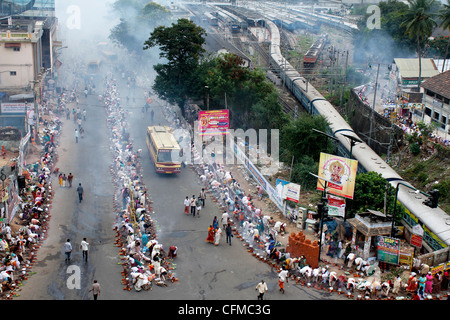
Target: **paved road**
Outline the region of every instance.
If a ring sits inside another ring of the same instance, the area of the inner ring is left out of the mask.
[[[126,107],[130,113],[128,119],[131,137],[134,141],[134,149],[144,149],[142,159],[143,179],[153,200],[154,217],[159,225],[159,241],[167,248],[171,245],[179,246],[178,256],[174,261],[177,265],[176,274],[180,281],[165,287],[153,286],[153,290],[139,292],[122,290],[118,250],[113,244],[115,239],[112,228],[115,221],[112,204],[113,188],[109,167],[112,161],[109,149],[109,138],[104,109],[100,106],[96,96],[82,97],[80,102],[82,107],[87,103],[86,136],[75,143],[74,133],[75,125],[72,120],[65,120],[60,138],[58,167],[66,174],[72,171],[74,178],[74,188],[60,188],[55,179],[52,184],[56,190],[52,208],[49,235],[38,253],[38,261],[32,271],[37,273],[29,278],[17,299],[66,300],[93,299],[88,291],[93,280],[97,279],[102,287],[101,299],[124,300],[146,299],[163,300],[256,300],[255,286],[262,278],[268,283],[269,291],[265,296],[266,300],[289,299],[300,299],[304,300],[338,298],[321,291],[306,289],[289,282],[284,295],[278,291],[276,271],[249,254],[238,239],[233,239],[233,246],[226,245],[224,236],[220,246],[216,247],[205,241],[208,227],[212,222],[214,216],[220,216],[221,212],[213,202],[208,201],[200,219],[184,215],[182,202],[186,196],[198,195],[200,188],[197,175],[188,167],[178,176],[160,176],[155,173],[145,145],[146,128],[150,123],[150,114],[141,113],[143,90],[136,89],[136,102]],[[79,244],[84,236],[91,245],[89,262],[83,263]],[[63,245],[68,237],[74,246],[71,264],[67,265],[64,260]],[[79,204],[75,188],[80,182],[85,190],[84,200]],[[165,123],[160,106],[154,103],[156,123]],[[79,271],[79,288],[73,280]],[[119,88],[125,98],[126,86]]]

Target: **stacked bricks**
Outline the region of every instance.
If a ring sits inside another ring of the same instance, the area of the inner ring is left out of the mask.
[[[285,250],[290,253],[291,257],[296,257],[305,256],[307,264],[308,264],[313,268],[317,268],[319,259],[319,246],[318,241],[312,241],[306,238],[302,231],[298,233],[292,233],[289,235],[288,244]]]

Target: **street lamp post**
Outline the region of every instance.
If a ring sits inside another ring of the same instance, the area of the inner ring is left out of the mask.
[[[373,106],[371,111],[370,124],[370,128],[368,142],[368,144],[371,148],[372,131],[373,115],[375,111],[376,105],[375,107],[376,99],[376,95],[377,91],[378,81],[379,72],[380,64],[378,64],[376,78],[374,90],[374,95]]]
[[[206,98],[207,110],[209,110],[209,86],[205,86],[206,92]]]
[[[320,219],[320,224],[319,243],[318,264],[320,263],[320,259],[322,242],[323,225],[323,221],[325,217],[325,213],[326,213],[328,209],[326,205],[327,199],[327,185],[328,183],[332,183],[332,181],[314,174],[310,172],[307,172],[311,175],[315,177],[324,182],[324,184],[322,184],[324,187],[322,194],[321,200],[320,207],[318,207],[318,212]]]

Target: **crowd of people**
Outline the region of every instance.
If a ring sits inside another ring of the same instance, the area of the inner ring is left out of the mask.
[[[14,216],[8,216],[3,212],[0,229],[0,292],[2,299],[11,299],[19,294],[20,288],[33,273],[32,267],[36,261],[37,250],[46,238],[49,220],[51,216],[52,199],[54,192],[52,188],[52,178],[57,175],[59,169],[55,167],[58,158],[57,151],[57,138],[60,134],[61,123],[58,117],[62,112],[66,103],[70,103],[74,91],[63,90],[57,97],[45,94],[43,103],[39,105],[40,116],[39,120],[39,132],[32,132],[37,135],[36,141],[32,140],[28,142],[35,145],[39,153],[39,159],[35,161],[26,161],[30,164],[24,165],[20,164],[16,169],[22,171],[20,175],[24,177],[24,185],[19,185],[17,192],[18,199]],[[8,196],[14,198],[14,194]]]
[[[227,244],[231,245],[231,239],[234,234],[243,239],[255,255],[270,257],[282,261],[290,257],[289,253],[285,252],[284,248],[280,248],[280,243],[277,239],[278,235],[285,234],[286,223],[275,219],[270,215],[264,213],[258,203],[261,193],[255,190],[256,195],[253,193],[246,194],[232,174],[231,171],[227,171],[224,166],[202,156],[202,152],[197,150],[194,144],[192,147],[192,152],[195,159],[203,159],[203,161],[196,161],[194,168],[198,174],[202,185],[202,191],[207,192],[210,196],[222,209],[222,216],[214,218],[212,223],[209,227],[206,241],[215,245],[219,245],[223,233],[225,232]]]
[[[133,290],[138,291],[151,289],[153,283],[160,286],[167,286],[167,282],[173,282],[178,280],[173,271],[175,269],[173,260],[177,255],[177,247],[171,245],[167,252],[157,240],[157,231],[155,222],[152,218],[152,209],[150,197],[140,175],[140,150],[134,150],[127,123],[127,112],[121,105],[118,82],[111,74],[105,77],[105,93],[101,96],[107,116],[107,123],[111,135],[110,139],[111,143],[110,149],[114,160],[110,171],[113,176],[115,189],[114,207],[118,218],[115,226],[116,236],[115,245],[120,248],[119,254],[121,258],[123,267],[122,271],[124,290]]]
[[[250,253],[261,260],[270,264],[277,270],[279,290],[284,293],[286,289],[285,284],[292,278],[296,284],[318,288],[341,294],[346,294],[349,298],[364,299],[436,299],[435,293],[448,290],[448,273],[433,275],[434,286],[435,291],[426,292],[413,287],[406,283],[399,274],[389,280],[381,275],[382,271],[378,265],[363,259],[357,255],[357,251],[350,242],[340,241],[332,241],[331,234],[333,230],[324,230],[324,239],[328,245],[327,256],[342,259],[342,265],[338,266],[331,261],[323,260],[319,267],[313,269],[304,256],[293,257],[284,249],[277,237],[286,232],[286,224],[273,218],[273,214],[265,212],[258,206],[258,200],[261,196],[260,188],[248,194],[241,187],[230,171],[223,166],[205,157],[192,144],[192,152],[197,164],[193,166],[197,173],[202,184],[202,190],[205,190],[223,211],[222,216],[214,218],[208,228],[206,242],[216,245],[220,245],[223,233],[227,230],[226,244],[231,244],[231,239],[233,234],[244,243]],[[185,214],[191,214],[190,208],[195,209],[195,196],[185,199]],[[263,281],[256,289],[260,292],[258,298],[261,299],[266,290]],[[439,286],[435,283],[440,279]]]

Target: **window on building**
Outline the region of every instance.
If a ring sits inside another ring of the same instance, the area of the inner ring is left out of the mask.
[[[13,51],[18,52],[20,51],[20,47],[15,47],[14,46]]]
[[[432,110],[427,107],[425,109],[425,114],[429,116],[430,118],[431,116]]]
[[[439,118],[440,114],[438,112],[434,112],[433,116],[435,120],[439,120]]]
[[[17,76],[16,71],[10,71],[10,76],[16,76],[16,74]]]

